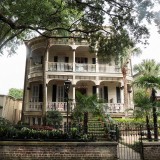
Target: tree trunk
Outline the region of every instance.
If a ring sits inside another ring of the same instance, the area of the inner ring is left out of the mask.
[[[122,69],[123,78],[124,86],[124,101],[125,113],[125,117],[129,116],[128,115],[128,96],[127,83],[127,78],[126,80],[127,72],[127,67],[123,66]]]
[[[154,140],[157,141],[158,141],[158,134],[157,121],[157,117],[156,108],[157,107],[153,106],[153,115],[154,129]]]
[[[149,118],[147,114],[146,116],[146,123],[147,133],[147,137],[149,141],[152,141],[151,132],[149,121]]]
[[[155,103],[156,101],[156,90],[153,88],[152,88],[150,100],[151,100],[153,107],[153,116],[154,130],[154,140],[157,141],[158,141],[158,134],[157,121],[157,116]]]
[[[88,112],[85,112],[84,115],[84,134],[87,134],[88,132]]]

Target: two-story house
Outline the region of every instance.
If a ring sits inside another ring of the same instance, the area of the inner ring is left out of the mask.
[[[69,92],[70,106],[70,110],[76,107],[76,103],[75,96],[77,91],[87,95],[97,94],[98,98],[103,99],[104,110],[110,114],[114,117],[123,117],[125,114],[124,98],[123,81],[123,77],[120,66],[113,57],[112,62],[107,63],[97,57],[96,53],[89,53],[89,48],[88,44],[84,41],[79,41],[75,39],[50,39],[49,41],[42,37],[37,37],[25,42],[27,50],[26,59],[26,67],[24,89],[23,116],[23,120],[31,125],[36,124],[41,125],[43,122],[42,118],[46,111],[58,110],[63,113],[65,123],[66,117],[67,105],[65,99],[64,82],[67,80],[71,81],[71,86]],[[127,85],[130,86],[132,80],[131,67],[130,61],[128,64]],[[128,95],[128,105],[131,106],[132,102],[132,94],[129,90]]]

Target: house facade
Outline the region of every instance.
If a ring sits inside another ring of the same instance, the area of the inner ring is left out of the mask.
[[[64,82],[68,79],[71,83],[68,95],[69,101],[69,117],[71,112],[76,106],[76,100],[75,96],[77,91],[81,92],[82,94],[89,95],[96,94],[98,98],[102,100],[105,112],[110,114],[114,117],[123,117],[125,114],[124,98],[123,81],[123,77],[120,66],[113,57],[112,62],[107,63],[97,57],[96,53],[90,53],[88,44],[84,41],[79,41],[75,39],[56,39],[52,38],[49,41],[42,37],[38,37],[25,42],[27,50],[26,59],[26,65],[25,76],[24,89],[23,112],[23,120],[31,125],[37,124],[39,125],[43,124],[43,119],[41,118],[45,115],[46,111],[58,110],[62,113],[64,118],[64,122],[66,122],[67,110],[67,103],[65,97]],[[132,81],[131,63],[130,60],[128,64],[127,79],[127,84],[129,89]],[[128,106],[132,106],[132,93],[128,91]]]
[[[16,124],[21,120],[22,104],[22,100],[20,99],[16,99],[10,96],[4,95],[0,95],[0,117],[4,118],[10,121],[11,123]]]

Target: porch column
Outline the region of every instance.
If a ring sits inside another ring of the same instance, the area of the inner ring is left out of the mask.
[[[76,48],[75,43],[72,47],[73,53],[73,72],[75,72],[75,52]]]
[[[131,108],[132,108],[132,98],[133,100],[132,94],[132,90],[131,85],[128,89],[128,107]]]
[[[96,72],[99,72],[99,65],[98,61],[97,52],[96,54]]]
[[[47,46],[47,50],[44,56],[43,65],[43,102],[42,115],[43,119],[44,118],[46,114],[47,102],[47,70],[48,66],[47,68],[48,64],[48,59],[49,45]]]
[[[121,84],[120,90],[121,94],[120,93],[121,97],[121,104],[123,104],[123,108],[121,108],[121,112],[125,112],[124,103],[124,87],[122,82]]]
[[[72,96],[73,100],[73,104],[72,109],[74,109],[75,103],[75,85],[71,85],[73,86],[73,98]]]
[[[35,117],[35,124],[38,125],[38,117]]]
[[[45,60],[46,66],[46,71],[48,71],[48,63],[49,55],[49,51],[47,49],[46,56],[46,62]]]
[[[99,98],[99,85],[96,85],[96,93],[98,100]]]
[[[28,84],[29,86],[28,77],[30,71],[31,63],[30,65],[31,60],[30,59],[30,55],[31,53],[27,44],[28,43],[25,43],[26,47],[26,53],[27,51],[26,60],[25,74],[24,85],[24,90],[23,97],[22,110],[21,121],[25,122],[23,121],[25,121],[24,113],[26,109],[29,105],[29,89]]]

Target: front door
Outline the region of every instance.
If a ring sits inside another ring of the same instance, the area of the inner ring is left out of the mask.
[[[85,88],[78,88],[77,87],[76,92],[79,92],[83,95],[87,95],[87,89]]]

